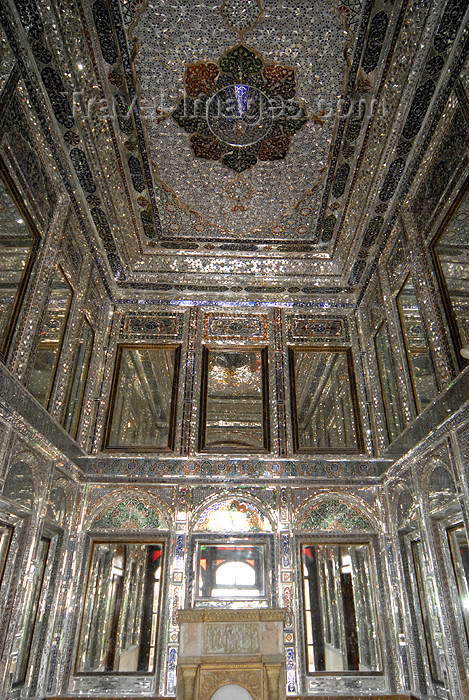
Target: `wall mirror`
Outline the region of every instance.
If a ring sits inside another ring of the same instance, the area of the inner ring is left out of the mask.
[[[438,686],[445,686],[446,672],[446,662],[444,648],[443,630],[438,607],[435,586],[433,577],[427,574],[424,548],[421,540],[417,538],[410,541],[410,554],[412,566],[411,568],[415,576],[413,599],[420,613],[420,623],[424,634],[419,636],[424,645],[427,656],[429,669],[432,682]]]
[[[402,431],[404,426],[402,419],[397,385],[395,377],[392,346],[387,323],[383,322],[379,327],[374,337],[374,345],[384,409],[385,422],[389,443],[396,439]]]
[[[39,235],[30,218],[22,212],[19,205],[20,199],[10,178],[0,178],[0,283],[2,292],[0,300],[0,357],[5,358],[13,333],[16,320],[39,241]],[[0,160],[0,167],[3,171],[3,165]]]
[[[290,349],[290,374],[292,385],[292,412],[294,424],[294,438],[296,452],[325,451],[358,452],[362,446],[359,424],[357,399],[355,386],[351,351],[343,348]]]
[[[71,375],[71,379],[68,397],[66,402],[63,422],[63,426],[72,437],[76,438],[81,410],[93,344],[94,336],[94,332],[89,322],[84,319],[75,354]]]
[[[14,675],[14,685],[19,685],[25,683],[28,668],[32,642],[36,623],[46,567],[51,543],[50,538],[42,537],[39,542],[33,571],[32,582],[27,595],[21,625],[22,633]]]
[[[115,449],[124,449],[169,450],[173,448],[180,347],[141,345],[122,345],[118,346],[105,443],[105,447]]]
[[[38,343],[35,351],[32,369],[28,384],[28,391],[46,408],[48,407],[66,327],[73,294],[72,289],[62,269],[58,267],[55,271]]]
[[[267,359],[267,349],[250,348],[234,349],[213,349],[204,348],[203,361],[203,386],[199,446],[200,450],[211,452],[265,452],[269,450]]]
[[[94,542],[92,548],[76,664],[76,673],[152,673],[155,667],[155,657],[160,609],[160,586],[163,556],[163,543],[113,542]]]
[[[447,528],[447,536],[449,541],[451,556],[459,597],[464,624],[468,643],[469,643],[469,545],[466,531],[462,522],[452,527]]]
[[[436,396],[438,391],[434,368],[422,318],[412,278],[410,274],[397,297],[397,303],[407,359],[411,377],[413,392],[418,413],[424,410]]]
[[[469,183],[467,183],[462,197],[456,204],[456,208],[453,207],[431,247],[432,254],[435,264],[452,334],[457,348],[469,345],[469,261],[467,255],[468,238],[469,196]],[[461,364],[465,362],[460,356]]]
[[[382,673],[382,662],[374,590],[375,586],[372,572],[370,547],[369,543],[307,544],[301,546],[307,673]]]

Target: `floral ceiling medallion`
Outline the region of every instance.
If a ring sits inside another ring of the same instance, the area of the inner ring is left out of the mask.
[[[274,161],[284,159],[288,153],[293,135],[302,128],[308,119],[305,109],[297,99],[297,83],[294,69],[275,63],[266,63],[258,53],[240,44],[224,54],[217,63],[204,61],[186,66],[185,77],[185,93],[171,116],[191,136],[190,141],[195,157],[211,160],[217,160],[239,173],[250,168],[259,161]]]

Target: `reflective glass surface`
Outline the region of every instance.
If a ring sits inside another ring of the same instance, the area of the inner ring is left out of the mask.
[[[307,544],[302,546],[303,587],[308,673],[323,672],[337,673],[344,672],[381,672],[381,657],[375,601],[373,595],[374,586],[371,565],[369,544]]]
[[[106,446],[110,448],[128,448],[171,449],[179,352],[176,348],[166,347],[142,346],[119,346],[110,411],[110,419]]]
[[[32,583],[27,594],[27,598],[21,625],[22,633],[15,672],[14,683],[20,684],[25,682],[29,661],[31,646],[41,593],[46,565],[51,541],[47,538],[41,538],[39,542]]]
[[[91,557],[77,660],[76,671],[84,673],[109,673],[150,672],[154,670],[159,611],[160,586],[163,548],[163,544],[117,543],[94,543]]]
[[[350,353],[346,350],[295,350],[290,350],[290,364],[294,387],[292,392],[293,412],[295,423],[295,446],[298,451],[310,451],[313,449],[358,451],[360,443],[358,429],[356,404]]]
[[[433,364],[429,347],[413,284],[412,278],[409,276],[398,296],[397,301],[404,340],[415,400],[418,414],[436,397],[438,391]]]
[[[403,429],[401,414],[399,407],[399,401],[397,387],[394,372],[393,357],[392,347],[387,324],[383,323],[376,334],[374,340],[375,349],[383,403],[385,411],[385,420],[388,437],[388,441],[391,442],[396,439]]]
[[[28,385],[29,391],[43,406],[47,408],[55,376],[57,364],[59,358],[73,294],[72,290],[62,270],[58,267],[54,275],[49,299],[41,329],[39,342],[35,352],[32,370]]]
[[[76,436],[83,396],[85,388],[94,335],[92,328],[85,318],[78,343],[78,347],[75,353],[74,364],[71,375],[71,384],[64,416],[64,428],[74,437]]]
[[[457,584],[462,613],[466,631],[466,635],[469,643],[469,546],[466,532],[463,523],[447,530],[455,576]]]
[[[421,540],[416,540],[411,543],[413,566],[417,581],[418,596],[425,637],[425,645],[427,652],[431,676],[434,683],[444,685],[445,669],[444,641],[441,623],[436,598],[433,578],[426,576],[423,546]]]
[[[1,354],[5,355],[12,332],[16,314],[21,300],[22,293],[29,271],[33,256],[38,240],[38,236],[30,230],[24,217],[2,179],[0,177],[0,348]]]
[[[214,451],[249,452],[268,450],[267,407],[266,402],[267,389],[266,384],[266,353],[262,350],[206,350],[204,356],[204,381],[205,393],[203,405],[201,433],[201,449]]]
[[[0,585],[1,585],[2,580],[6,562],[8,556],[9,548],[12,536],[13,530],[12,526],[0,523]]]
[[[459,336],[461,346],[469,346],[469,259],[467,253],[469,245],[469,192],[466,193],[443,232],[439,237],[433,248],[451,309]]]

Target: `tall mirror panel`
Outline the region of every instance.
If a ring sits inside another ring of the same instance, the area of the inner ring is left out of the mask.
[[[144,345],[122,345],[118,348],[105,445],[107,448],[163,450],[172,449],[179,359],[179,348]]]
[[[392,346],[387,323],[383,322],[380,326],[374,338],[374,343],[385,416],[385,421],[388,437],[388,441],[391,442],[396,439],[403,429],[403,424],[399,402],[398,390],[394,372],[394,368]]]
[[[452,560],[459,596],[461,611],[464,622],[467,640],[469,644],[469,547],[467,535],[464,525],[462,523],[447,529],[447,534],[450,546]]]
[[[42,537],[39,542],[37,554],[32,581],[27,596],[22,623],[22,635],[20,643],[14,677],[14,684],[20,685],[26,681],[30,654],[34,631],[39,605],[50,545],[50,539]]]
[[[432,252],[447,309],[448,317],[457,347],[469,346],[469,261],[467,255],[468,242],[469,189],[467,185],[465,194],[432,245]]]
[[[200,438],[199,448],[204,451],[221,452],[261,452],[269,449],[267,389],[267,352],[262,349],[229,349],[211,350],[204,348],[204,370]]]
[[[398,295],[397,302],[407,358],[411,377],[414,396],[418,414],[425,409],[438,393],[438,388],[434,368],[421,314],[419,308],[412,277],[409,276]]]
[[[369,544],[306,544],[302,546],[303,585],[307,668],[308,673],[333,673],[354,672],[377,673],[382,671],[381,655],[373,579]]]
[[[11,340],[17,315],[39,240],[39,235],[31,222],[27,222],[26,217],[21,211],[4,180],[0,176],[0,287],[1,291],[0,300],[0,357],[5,358]]]
[[[351,352],[346,349],[290,349],[290,374],[292,382],[292,410],[294,421],[294,435],[296,451],[307,452],[315,450],[357,452],[361,447],[361,437],[359,428],[358,411]]]
[[[93,343],[94,333],[88,321],[85,318],[75,353],[74,365],[71,374],[71,383],[65,409],[64,416],[63,426],[74,438],[76,437],[86,382]]]
[[[59,266],[54,273],[49,299],[41,329],[39,342],[35,352],[33,365],[28,385],[29,392],[47,409],[51,394],[66,327],[73,294],[72,288],[62,270]]]
[[[95,542],[92,549],[76,665],[76,673],[130,673],[134,672],[149,673],[154,670],[159,616],[160,588],[163,554],[163,543],[150,544],[122,542]]]

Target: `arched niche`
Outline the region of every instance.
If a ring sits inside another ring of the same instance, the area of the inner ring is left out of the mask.
[[[329,532],[337,531],[356,532],[376,532],[377,526],[372,517],[367,511],[366,506],[350,500],[346,500],[339,495],[333,498],[321,498],[307,504],[298,517],[296,528],[298,530]]]
[[[229,684],[221,687],[212,695],[211,700],[253,700],[251,694],[243,687],[239,685],[233,684]]]
[[[90,529],[112,531],[118,530],[133,531],[163,530],[168,529],[168,519],[163,512],[161,505],[152,494],[134,491],[125,493],[117,492],[105,498],[90,514]]]

